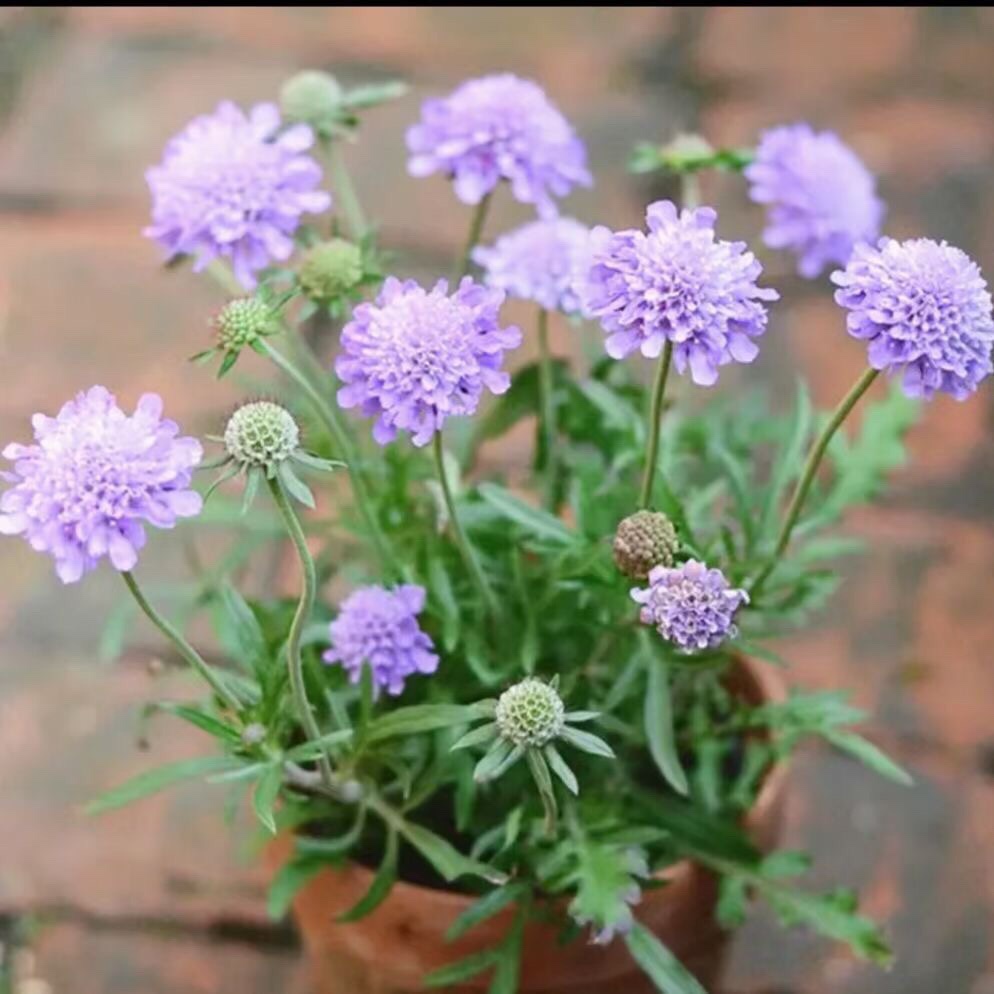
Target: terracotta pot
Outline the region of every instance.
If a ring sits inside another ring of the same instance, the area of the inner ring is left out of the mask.
[[[343,925],[335,922],[336,916],[353,905],[368,889],[373,873],[364,866],[351,864],[339,870],[329,869],[315,877],[297,896],[293,908],[311,962],[317,994],[415,994],[424,990],[421,979],[432,970],[494,945],[505,934],[510,914],[496,915],[453,943],[445,941],[445,931],[473,899],[465,895],[399,882],[375,912],[360,921]],[[706,986],[713,984],[722,968],[727,938],[715,921],[716,882],[710,873],[686,859],[658,874],[665,886],[645,892],[636,912],[639,917]],[[649,994],[654,991],[619,940],[603,948],[579,941],[561,947],[556,926],[535,921],[526,927],[520,986],[521,994]],[[757,845],[771,848],[779,833],[784,793],[785,768],[778,766],[769,773],[745,824]],[[783,700],[786,691],[779,671],[744,659],[734,678],[741,694],[752,700]],[[280,838],[271,847],[268,859],[274,871],[289,854],[292,841]],[[487,990],[490,977],[484,974],[452,990],[465,994]]]

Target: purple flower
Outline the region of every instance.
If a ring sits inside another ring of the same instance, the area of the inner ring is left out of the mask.
[[[201,496],[189,488],[193,471],[203,456],[199,441],[178,435],[178,425],[162,418],[162,401],[155,393],[142,395],[132,416],[124,413],[106,388],[95,386],[64,405],[54,419],[38,413],[32,418],[36,445],[8,444],[2,455],[14,464],[13,471],[0,476],[14,485],[0,497],[0,534],[21,535],[37,550],[52,555],[59,578],[65,583],[76,582],[106,554],[117,571],[131,571],[145,542],[144,522],[163,528],[173,528],[178,518],[196,515],[201,510]]]
[[[878,238],[884,210],[884,203],[877,197],[875,179],[855,153],[832,132],[815,132],[809,125],[801,123],[772,129],[763,134],[754,161],[744,171],[751,183],[750,196],[755,203],[767,205],[768,224],[764,232],[764,242],[773,249],[790,249],[798,255],[798,271],[803,277],[814,278],[829,264],[846,264],[856,244]]]
[[[359,683],[364,665],[371,666],[374,687],[395,696],[402,692],[406,678],[416,673],[429,674],[436,672],[439,661],[432,640],[420,629],[417,619],[425,604],[425,589],[415,585],[402,585],[390,590],[375,585],[359,588],[348,596],[342,604],[338,616],[329,626],[331,646],[322,657],[328,663],[339,663],[347,669],[351,683]]]
[[[419,178],[439,171],[452,179],[457,197],[466,204],[477,204],[503,180],[509,180],[514,197],[522,203],[534,204],[541,216],[556,214],[554,198],[566,196],[574,185],[591,186],[592,179],[586,165],[586,151],[573,129],[536,83],[508,74],[497,74],[466,81],[445,98],[428,100],[423,104],[421,121],[408,129],[409,173]]]
[[[662,637],[686,652],[717,648],[728,638],[734,638],[738,632],[733,619],[739,607],[749,600],[746,591],[731,587],[721,571],[694,560],[690,560],[676,568],[657,567],[650,571],[648,589],[635,588],[631,592],[632,599],[641,604],[640,618],[643,623],[654,626]]]
[[[900,242],[883,237],[877,247],[857,246],[846,268],[832,273],[831,280],[839,286],[834,299],[848,311],[847,325],[850,335],[867,341],[870,367],[893,374],[903,371],[903,389],[908,396],[930,398],[939,390],[965,400],[992,371],[991,351],[994,338],[991,295],[977,265],[964,252],[944,242],[921,239]]]
[[[222,102],[213,114],[197,117],[168,143],[161,163],[148,170],[146,176],[153,200],[152,223],[144,232],[164,247],[170,259],[180,254],[195,255],[194,268],[198,272],[217,257],[229,258],[238,281],[249,290],[256,285],[256,272],[276,261],[288,260],[294,248],[293,236],[303,213],[320,213],[331,206],[331,195],[317,188],[321,180],[321,168],[306,152],[314,142],[310,127],[297,123],[278,134],[282,122],[274,104],[258,104],[247,115],[233,103]]]
[[[474,261],[484,268],[487,284],[506,291],[513,297],[533,301],[546,310],[559,310],[569,313],[581,310],[575,286],[580,268],[587,258],[586,250],[590,230],[576,220],[563,217],[537,220],[526,224],[499,238],[492,247],[477,247],[473,254]]]
[[[602,226],[593,230],[590,240],[590,264],[581,286],[584,306],[589,316],[598,318],[607,333],[606,351],[618,360],[637,350],[651,359],[659,356],[667,340],[673,344],[673,362],[681,373],[689,369],[694,383],[711,386],[717,380],[719,367],[731,361],[751,362],[759,350],[753,340],[765,331],[768,315],[763,302],[779,299],[775,290],[758,287],[755,282],[763,268],[743,243],[718,240],[715,236],[716,211],[706,207],[679,212],[673,203],[661,200],[647,207],[648,233],[636,230],[612,232]]]
[[[501,370],[504,350],[519,346],[522,337],[518,327],[500,327],[497,314],[504,298],[504,291],[483,287],[467,277],[450,297],[446,281],[441,280],[429,291],[412,280],[402,281],[392,277],[387,279],[375,303],[359,304],[341,335],[343,352],[336,361],[335,370],[344,384],[338,393],[338,403],[344,408],[358,407],[364,416],[376,418],[372,435],[382,445],[394,440],[398,429],[410,432],[415,446],[426,445],[448,416],[473,414],[484,388],[500,395],[510,386],[510,376]]]

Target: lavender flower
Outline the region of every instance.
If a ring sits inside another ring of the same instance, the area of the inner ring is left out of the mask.
[[[585,148],[573,129],[536,83],[508,74],[497,74],[467,81],[445,98],[428,100],[423,104],[421,121],[408,130],[409,172],[418,178],[440,171],[452,179],[456,196],[466,204],[477,204],[503,180],[509,180],[514,197],[521,202],[534,205],[543,217],[557,213],[553,197],[566,196],[574,185],[590,186],[593,181],[587,169]]]
[[[165,249],[170,259],[181,254],[195,255],[194,270],[199,271],[217,257],[229,258],[238,281],[249,290],[256,285],[256,273],[271,263],[288,259],[294,249],[293,236],[304,213],[324,212],[331,204],[330,194],[318,189],[322,170],[306,152],[314,142],[310,127],[298,123],[279,133],[282,120],[274,104],[258,104],[247,115],[233,103],[222,102],[213,114],[198,117],[168,143],[161,163],[146,173],[153,200],[152,224],[144,231]]]
[[[662,637],[687,652],[716,648],[729,638],[734,638],[738,632],[733,619],[739,607],[749,601],[745,590],[731,588],[721,571],[693,559],[676,568],[656,567],[648,573],[649,587],[645,589],[636,588],[631,591],[632,598],[641,605],[640,618],[643,623],[654,626]]]
[[[412,585],[402,585],[390,590],[375,585],[357,589],[342,603],[338,617],[329,626],[331,646],[322,657],[328,663],[339,663],[347,669],[352,683],[359,683],[364,665],[371,666],[374,687],[384,689],[394,697],[402,692],[406,678],[416,673],[429,674],[436,672],[439,661],[431,638],[420,629],[416,616],[423,610],[426,595],[423,587]]]
[[[809,279],[818,276],[826,265],[847,263],[855,245],[878,238],[885,207],[876,194],[874,177],[850,148],[833,132],[815,132],[809,125],[801,123],[772,129],[763,134],[753,163],[746,168],[745,175],[751,181],[750,196],[754,202],[768,206],[768,223],[764,233],[764,242],[773,249],[790,249],[798,255],[798,272]]]
[[[2,455],[13,462],[14,470],[0,475],[14,485],[0,497],[0,534],[21,535],[36,549],[52,555],[58,576],[65,583],[76,582],[105,555],[119,572],[133,569],[145,540],[144,523],[171,529],[179,518],[198,514],[202,498],[190,488],[192,472],[202,458],[201,444],[193,438],[179,437],[176,423],[162,419],[162,401],[155,393],[142,395],[132,416],[118,408],[114,395],[96,385],[64,405],[54,419],[37,413],[32,420],[36,445],[8,444]]]
[[[450,297],[444,279],[427,291],[412,280],[403,281],[389,277],[375,303],[359,304],[341,336],[343,352],[336,361],[336,372],[345,385],[338,391],[338,403],[344,408],[358,407],[363,415],[376,418],[372,435],[382,445],[394,440],[398,429],[409,431],[416,446],[427,444],[448,417],[474,413],[484,388],[501,395],[510,385],[510,376],[500,369],[505,349],[517,347],[522,339],[518,327],[500,327],[497,314],[504,298],[504,291],[483,287],[467,277]]]
[[[710,386],[717,381],[719,367],[731,361],[751,362],[759,351],[753,339],[765,332],[768,315],[763,302],[778,299],[777,291],[758,287],[755,282],[763,268],[743,243],[715,239],[716,212],[708,207],[679,212],[673,203],[661,200],[647,207],[648,234],[634,229],[614,232],[602,227],[593,229],[590,241],[590,265],[581,286],[586,312],[599,319],[607,334],[606,351],[618,360],[637,350],[651,359],[659,356],[667,340],[673,343],[673,362],[681,373],[689,369],[694,383]]]
[[[472,257],[485,271],[485,278],[488,285],[507,291],[513,297],[533,301],[546,310],[559,310],[569,313],[580,311],[580,305],[575,286],[580,267],[585,261],[589,230],[578,221],[563,217],[530,222],[499,238],[492,247],[476,247]]]
[[[846,269],[834,272],[830,279],[839,286],[834,299],[849,312],[846,323],[851,336],[868,341],[869,366],[893,374],[903,371],[903,389],[908,396],[930,398],[940,390],[960,400],[966,399],[992,371],[991,351],[994,338],[991,295],[977,265],[960,249],[924,238],[900,242],[885,238],[875,247],[857,246]]]

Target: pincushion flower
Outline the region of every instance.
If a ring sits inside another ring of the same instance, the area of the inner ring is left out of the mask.
[[[764,232],[764,242],[773,249],[791,249],[798,257],[798,272],[806,278],[817,277],[828,264],[846,264],[856,244],[875,240],[879,235],[884,209],[883,202],[877,197],[875,179],[852,150],[833,131],[816,132],[806,123],[773,128],[762,135],[754,160],[744,171],[751,184],[750,196],[753,201],[766,206],[768,222]]]
[[[716,648],[727,639],[736,637],[737,630],[734,620],[737,610],[750,599],[744,590],[732,588],[721,571],[694,560],[690,560],[673,569],[658,565],[648,573],[649,588],[631,590],[631,598],[641,605],[640,620],[645,624],[654,626],[662,637],[687,653]]]
[[[339,615],[329,626],[331,646],[323,655],[324,662],[342,665],[348,671],[351,682],[358,683],[365,665],[371,668],[374,688],[383,689],[394,697],[403,691],[406,678],[415,674],[433,674],[440,663],[432,639],[419,627],[418,616],[424,608],[426,594],[424,588],[414,585],[402,585],[390,590],[375,585],[359,588],[347,597],[341,606]]]
[[[565,197],[575,185],[589,186],[592,182],[586,163],[586,150],[569,123],[537,84],[510,74],[496,74],[466,81],[446,97],[424,102],[420,122],[408,129],[409,172],[417,178],[440,172],[452,179],[455,193],[462,202],[476,205],[503,180],[509,181],[515,199],[535,206],[541,216],[556,214],[555,197]]]
[[[485,287],[466,277],[451,296],[445,279],[428,291],[412,280],[401,281],[390,276],[375,302],[358,305],[341,335],[342,352],[336,361],[336,372],[344,384],[338,393],[338,404],[344,408],[357,407],[363,415],[376,418],[372,434],[379,444],[388,444],[400,429],[409,432],[415,445],[425,446],[448,417],[474,413],[484,388],[498,395],[509,389],[510,376],[500,369],[505,349],[517,347],[522,340],[519,328],[499,326],[498,311],[504,299],[503,291]]]
[[[901,242],[885,238],[876,247],[858,246],[845,270],[835,271],[830,278],[837,286],[835,301],[848,310],[847,325],[850,335],[867,342],[870,367],[893,374],[902,373],[902,387],[908,396],[930,398],[939,390],[961,400],[967,398],[992,371],[991,351],[994,340],[991,294],[977,265],[960,249],[924,238]]]
[[[546,310],[558,310],[568,313],[580,311],[580,305],[575,285],[580,266],[585,260],[589,229],[575,219],[560,217],[530,222],[499,238],[493,246],[478,246],[473,253],[473,260],[484,269],[486,284],[505,290],[510,296],[534,302]]]
[[[196,439],[180,436],[176,422],[162,418],[162,400],[155,393],[142,395],[133,414],[126,414],[106,388],[96,385],[65,404],[54,418],[37,413],[33,419],[35,445],[8,444],[2,455],[13,463],[13,471],[1,474],[13,486],[0,497],[0,534],[21,535],[37,550],[51,554],[59,577],[65,584],[77,581],[106,555],[118,571],[131,571],[146,540],[145,524],[171,529],[179,518],[196,515],[201,509],[201,497],[190,488],[192,474],[202,457],[202,447]]]
[[[218,257],[229,259],[237,279],[247,290],[257,285],[256,273],[271,263],[288,260],[294,248],[293,236],[304,214],[326,211],[331,205],[331,196],[318,188],[322,173],[316,161],[306,153],[315,139],[309,126],[298,123],[281,131],[280,113],[274,104],[257,104],[247,114],[231,102],[222,102],[213,113],[196,118],[168,143],[161,163],[145,174],[153,199],[152,222],[144,233],[159,243],[170,258],[183,254],[194,255],[194,269],[198,271]]]
[[[614,232],[602,227],[593,229],[589,245],[590,263],[582,283],[585,311],[599,320],[607,334],[606,351],[618,360],[637,350],[650,359],[659,356],[668,340],[673,346],[673,362],[680,373],[688,370],[695,384],[711,385],[717,381],[719,367],[732,361],[751,362],[759,352],[755,340],[765,331],[768,318],[765,302],[779,298],[776,291],[755,284],[763,268],[743,243],[718,240],[715,235],[716,212],[708,207],[680,211],[669,201],[658,201],[647,208],[648,232],[629,230]]]

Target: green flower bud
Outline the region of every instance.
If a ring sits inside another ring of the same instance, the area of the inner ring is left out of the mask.
[[[244,470],[263,468],[269,473],[272,468],[286,461],[297,451],[300,438],[299,429],[292,415],[281,405],[268,401],[254,401],[241,406],[230,418],[224,431],[224,443],[229,457]]]
[[[648,510],[640,510],[621,521],[617,529],[613,544],[613,552],[615,563],[623,574],[633,578],[644,579],[655,566],[671,567],[674,562],[674,557],[679,547],[679,542],[675,528],[665,514]]]
[[[241,734],[241,740],[244,746],[253,746],[261,744],[265,741],[267,734],[265,726],[258,722],[254,722],[245,727]]]
[[[339,114],[342,98],[342,88],[333,75],[322,71],[307,70],[298,73],[285,82],[280,91],[280,104],[283,115],[289,123],[306,123],[320,134],[326,134],[330,125]]]
[[[298,276],[301,287],[309,298],[318,303],[326,304],[348,293],[357,287],[363,276],[363,264],[362,253],[359,247],[341,238],[334,238],[310,248],[304,257]]]
[[[555,687],[537,678],[529,677],[514,685],[501,695],[496,706],[496,721],[501,736],[516,745],[527,747],[541,747],[559,736],[563,729],[565,709],[562,699]]]
[[[277,329],[277,322],[272,308],[257,297],[245,297],[229,301],[215,317],[213,323],[217,333],[218,346],[227,353],[236,352],[247,346],[251,346],[258,340],[274,333]]]

